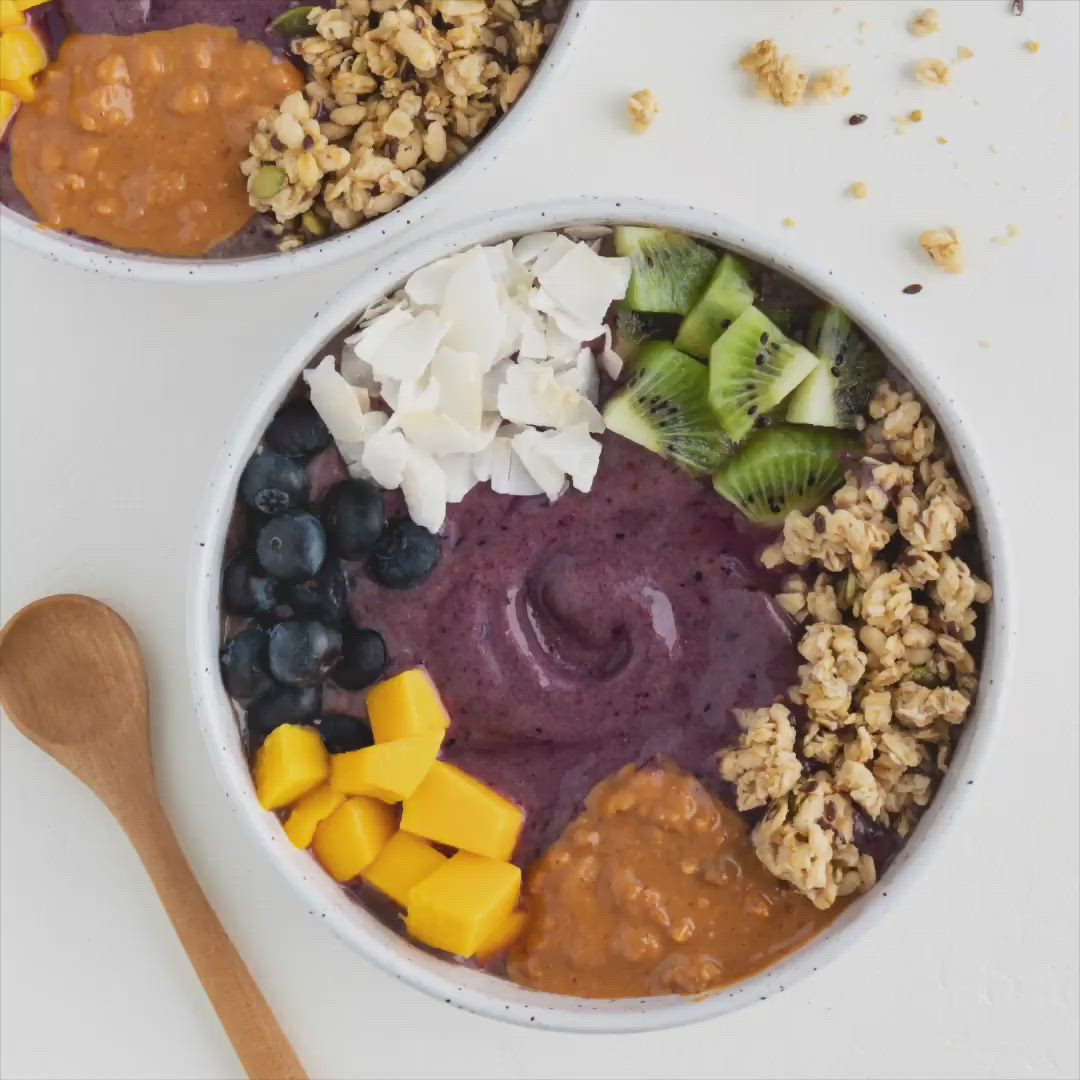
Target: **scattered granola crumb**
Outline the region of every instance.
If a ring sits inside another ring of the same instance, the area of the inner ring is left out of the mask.
[[[792,228],[796,226],[796,223],[794,219],[790,217],[785,217],[782,222],[783,226],[788,228]]]
[[[915,36],[921,38],[933,33],[938,33],[941,29],[939,17],[939,12],[935,9],[931,8],[925,10],[913,19],[909,26],[910,32]]]
[[[923,120],[923,113],[921,109],[912,110],[908,115],[908,119],[913,122],[918,123]]]
[[[948,85],[951,81],[952,73],[947,63],[940,59],[933,58],[920,61],[915,70],[915,78],[924,84],[942,86]]]
[[[810,89],[814,96],[827,103],[831,102],[834,96],[845,97],[849,95],[852,89],[847,67],[840,66],[827,69],[815,78],[810,85]]]
[[[989,150],[993,153],[998,153],[1000,148],[995,144],[989,144]]]
[[[637,133],[643,133],[648,129],[659,109],[658,101],[650,89],[644,88],[631,95],[627,103],[627,107],[633,129]]]
[[[991,343],[989,339],[982,338],[984,339],[979,339],[977,344],[982,348],[987,349],[991,347]]]
[[[774,41],[765,38],[757,42],[753,49],[740,59],[739,66],[755,76],[759,90],[786,107],[794,105],[801,100],[806,90],[807,76],[799,70],[792,54],[781,55]]]
[[[1041,48],[1039,41],[1030,40],[1025,43],[1025,47],[1030,53],[1034,54],[1039,52]]]
[[[960,46],[957,51],[957,61],[964,61],[972,58],[976,55],[971,49],[965,46]]]
[[[850,186],[850,194],[857,199],[866,199],[869,194],[869,189],[866,183],[862,181],[857,181]]]
[[[912,283],[902,289],[902,292],[907,295],[915,295],[921,292],[923,288],[922,284]]]
[[[1007,227],[1007,233],[1010,238],[1015,238],[1021,236],[1021,231],[1019,226],[1014,224],[1009,224]]]
[[[941,145],[946,145],[948,141],[945,137],[939,135],[936,138],[936,142]]]
[[[867,114],[857,113],[848,117],[848,124],[851,126],[857,126],[863,124],[868,120]]]
[[[962,273],[964,268],[964,249],[957,232],[949,227],[924,231],[919,238],[920,244],[937,266],[946,272],[954,274]]]

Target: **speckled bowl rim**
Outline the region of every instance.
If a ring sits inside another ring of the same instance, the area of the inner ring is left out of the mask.
[[[589,0],[569,0],[562,25],[540,62],[528,87],[514,107],[445,175],[397,209],[358,228],[287,253],[276,252],[236,259],[169,258],[116,250],[77,236],[56,232],[6,206],[0,206],[0,237],[53,261],[112,276],[137,280],[202,283],[232,282],[237,283],[271,280],[329,266],[397,241],[408,230],[498,163],[500,157],[513,152],[517,143],[528,137],[528,127],[542,106],[547,92],[588,26]]]
[[[313,917],[325,921],[339,937],[386,972],[440,1000],[481,1015],[527,1026],[567,1031],[628,1033],[672,1027],[723,1015],[782,991],[856,944],[860,934],[896,904],[915,880],[931,890],[935,876],[948,873],[946,836],[963,807],[968,790],[991,743],[991,731],[1000,713],[1008,666],[1008,637],[1014,625],[1006,538],[969,424],[955,406],[950,390],[853,284],[834,281],[832,269],[788,256],[769,235],[709,211],[643,199],[582,196],[524,208],[495,211],[424,238],[386,258],[330,301],[283,358],[264,376],[212,476],[196,536],[189,591],[188,652],[199,721],[216,770],[235,812],[295,889]],[[219,622],[218,589],[225,536],[240,470],[296,376],[323,344],[367,305],[397,287],[414,269],[474,243],[489,243],[543,229],[604,222],[645,223],[684,230],[760,261],[846,309],[920,391],[948,434],[962,476],[978,507],[980,540],[996,594],[983,619],[984,651],[981,690],[947,775],[915,834],[875,888],[852,903],[824,933],[768,970],[732,986],[693,998],[673,996],[613,1001],[583,999],[540,993],[422,951],[389,929],[347,896],[309,856],[291,846],[277,818],[259,808],[234,715],[218,675]]]

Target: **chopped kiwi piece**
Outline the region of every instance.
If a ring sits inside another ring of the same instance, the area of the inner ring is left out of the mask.
[[[624,300],[616,302],[612,342],[612,348],[626,364],[632,364],[641,346],[648,340],[670,340],[675,332],[678,322],[677,317],[633,311]]]
[[[708,403],[708,370],[700,362],[675,349],[669,342],[646,342],[640,349],[634,369],[625,386],[610,399],[604,409],[604,420],[609,429],[674,462],[693,474],[714,472],[729,455],[730,445]]]
[[[625,299],[633,311],[686,315],[704,290],[720,258],[715,251],[679,232],[663,229],[629,226],[617,226],[614,231],[614,244],[617,255],[631,258],[632,272]]]
[[[791,340],[761,311],[751,306],[740,315],[711,347],[709,367],[709,398],[724,431],[735,442],[740,441],[763,416],[782,402],[817,367],[817,358],[803,346]]]
[[[754,433],[730,460],[714,474],[714,486],[717,492],[732,503],[750,520],[765,525],[780,525],[790,511],[808,512],[823,503],[843,480],[842,452],[856,449],[858,444],[854,437],[843,432],[828,429],[777,424],[763,431]]]
[[[749,270],[743,263],[730,254],[725,253],[705,292],[682,322],[675,344],[681,350],[702,359],[708,359],[711,346],[736,318],[754,303],[754,292],[750,284]]]
[[[810,329],[809,345],[818,358],[817,367],[795,391],[788,402],[787,418],[790,422],[821,426],[847,428],[854,427],[858,416],[864,412],[876,385],[886,372],[884,358],[859,334],[843,311],[835,306],[815,313]]]

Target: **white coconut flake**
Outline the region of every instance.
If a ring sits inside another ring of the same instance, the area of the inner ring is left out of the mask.
[[[498,391],[505,381],[506,374],[515,365],[509,360],[500,360],[487,372],[482,376],[482,408],[485,413],[498,411]]]
[[[435,460],[444,473],[446,484],[446,502],[455,504],[461,502],[479,481],[474,469],[474,462],[478,455],[462,453],[439,456]]]
[[[433,533],[440,530],[445,520],[446,508],[446,477],[442,470],[431,456],[415,448],[410,448],[405,462],[400,486],[404,496],[409,515],[414,522]]]
[[[560,428],[572,425],[582,419],[581,408],[590,404],[579,391],[560,386],[555,379],[555,371],[549,366],[530,361],[522,361],[507,370],[505,381],[499,390],[497,399],[500,413],[507,420],[525,425]]]
[[[525,236],[517,240],[513,247],[514,256],[523,266],[528,266],[547,250],[557,239],[559,234],[553,231],[546,231]]]
[[[556,382],[563,387],[576,390],[589,400],[595,406],[599,397],[599,374],[594,356],[591,349],[583,348],[579,352],[572,366],[567,367],[556,375]]]
[[[439,315],[449,328],[443,341],[446,346],[464,352],[475,352],[486,372],[498,358],[498,347],[503,335],[505,317],[500,309],[498,291],[483,247],[473,247],[458,257],[446,287]]]
[[[533,274],[538,278],[550,267],[556,264],[570,251],[575,247],[575,243],[564,235],[559,234],[537,257],[533,262],[531,268]]]
[[[539,283],[556,304],[583,325],[601,327],[612,302],[624,296],[629,283],[631,264],[628,258],[607,258],[597,255],[586,243],[575,243],[554,264],[536,271]],[[560,322],[560,327],[569,333],[568,328]]]
[[[450,324],[430,311],[423,311],[409,322],[395,329],[365,355],[357,354],[369,362],[376,377],[396,379],[400,381],[418,379],[425,373],[439,346],[450,330]]]
[[[312,404],[326,425],[335,441],[352,442],[362,441],[364,437],[364,407],[357,390],[346,381],[335,368],[333,356],[326,356],[316,367],[304,371],[304,379],[308,386]]]
[[[488,480],[493,491],[499,494],[527,496],[542,494],[543,490],[532,477],[514,450],[511,438],[496,437],[486,453],[486,459],[478,468],[478,474],[487,473],[482,478]]]
[[[450,256],[436,261],[414,272],[404,286],[404,294],[414,306],[436,308],[441,307],[444,299],[446,287],[455,265],[456,256]]]
[[[592,240],[602,238],[612,234],[613,231],[611,227],[598,225],[567,226],[564,231],[567,236],[575,240]]]
[[[521,334],[517,351],[518,359],[530,359],[543,360],[549,356],[547,340],[547,321],[542,315],[528,306],[523,306],[517,305],[522,317]]]
[[[584,424],[578,424],[559,432],[550,431],[543,433],[543,438],[538,451],[546,456],[554,466],[568,474],[575,488],[584,493],[590,492],[598,468],[601,454],[601,443],[590,436],[588,426]]]
[[[470,433],[478,432],[482,423],[484,371],[476,354],[441,347],[436,353],[431,366],[431,375],[441,388],[438,404],[439,411]]]
[[[568,483],[565,472],[555,464],[543,450],[544,436],[534,428],[530,428],[513,437],[511,444],[514,452],[531,477],[553,503],[564,493]]]
[[[538,287],[531,292],[528,304],[549,317],[549,325],[553,322],[565,341],[572,344],[572,351],[576,353],[582,342],[592,340],[602,335],[603,325],[599,322],[593,324],[585,322],[558,304],[553,297]],[[571,348],[567,343],[566,348]]]
[[[623,359],[612,349],[612,333],[610,327],[605,326],[603,336],[604,340],[599,360],[600,366],[612,381],[618,379],[623,369]]]
[[[390,421],[365,442],[359,464],[379,486],[391,490],[401,487],[404,468],[409,455],[410,447],[404,435]]]
[[[411,322],[414,317],[402,300],[372,320],[357,333],[346,339],[346,344],[352,347],[354,353],[362,360],[371,363],[373,352],[395,331]]]

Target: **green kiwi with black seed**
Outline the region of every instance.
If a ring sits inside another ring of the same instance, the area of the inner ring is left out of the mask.
[[[703,364],[679,351],[669,342],[650,341],[641,346],[632,372],[626,383],[605,405],[603,416],[608,429],[679,465],[691,474],[700,475],[717,471],[730,453],[730,444],[708,404],[708,370]]]
[[[677,317],[633,311],[624,299],[615,304],[612,348],[627,365],[633,363],[641,346],[648,340],[671,340],[678,325]]]
[[[763,525],[779,526],[791,511],[809,512],[823,503],[842,482],[844,472],[843,453],[857,451],[858,441],[854,436],[838,430],[778,423],[752,435],[713,476],[714,489],[734,505],[750,520]]]
[[[789,400],[786,417],[790,422],[830,427],[853,428],[860,415],[864,414],[875,387],[885,374],[886,364],[881,354],[868,343],[841,309],[833,306],[815,313],[810,325],[809,346],[818,358],[817,368],[796,388]]]
[[[617,226],[614,230],[614,246],[617,255],[631,258],[631,276],[626,295],[627,304],[633,311],[686,315],[704,291],[719,261],[717,252],[684,234],[670,230],[635,226]]]
[[[803,346],[787,337],[763,312],[752,305],[735,319],[711,347],[709,365],[709,400],[726,434],[734,443],[742,440],[762,418],[782,402],[817,366],[817,358]]]
[[[693,356],[707,360],[712,345],[739,315],[753,304],[755,294],[750,282],[750,270],[733,255],[725,253],[704,293],[684,319],[675,340],[676,347]]]

